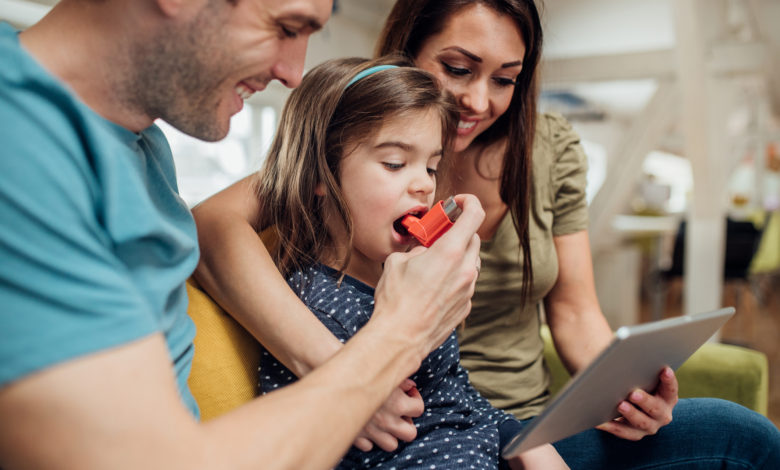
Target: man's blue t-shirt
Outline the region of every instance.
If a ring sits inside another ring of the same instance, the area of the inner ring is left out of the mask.
[[[194,219],[178,193],[171,151],[162,132],[154,125],[137,134],[105,120],[81,102],[78,97],[44,69],[19,45],[17,32],[7,24],[0,24],[0,388],[29,374],[67,360],[123,344],[160,331],[165,336],[183,401],[197,416],[197,406],[186,385],[193,353],[194,325],[186,313],[188,299],[183,283],[195,268],[199,256]]]

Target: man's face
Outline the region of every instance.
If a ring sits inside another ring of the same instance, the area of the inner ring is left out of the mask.
[[[231,117],[242,109],[243,101],[275,79],[292,88],[300,84],[308,39],[329,19],[333,0],[236,0],[208,0],[189,16],[185,13],[171,20],[171,26],[136,52],[134,63],[139,64],[132,82],[133,94],[144,101],[138,104],[153,118],[159,117],[185,133],[207,141],[216,141],[227,136]]]

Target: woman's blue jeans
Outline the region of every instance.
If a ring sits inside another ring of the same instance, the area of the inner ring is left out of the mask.
[[[674,410],[672,423],[660,429],[656,435],[646,437],[637,442],[624,440],[602,431],[591,429],[553,444],[572,470],[587,469],[755,469],[780,470],[780,430],[765,417],[746,408],[728,401],[708,398],[680,399]]]

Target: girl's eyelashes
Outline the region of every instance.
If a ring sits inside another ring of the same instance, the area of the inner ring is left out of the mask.
[[[435,168],[428,167],[427,170],[428,174],[433,177],[437,176],[438,172],[438,170],[439,169]]]
[[[402,169],[405,165],[402,163],[382,162],[383,165],[389,170],[394,171]]]

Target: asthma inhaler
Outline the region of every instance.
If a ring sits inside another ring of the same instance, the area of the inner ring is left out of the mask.
[[[455,202],[453,197],[451,196],[444,200],[437,203],[421,218],[411,215],[406,216],[400,223],[424,246],[428,247],[452,226],[454,222],[460,214],[461,210]]]

